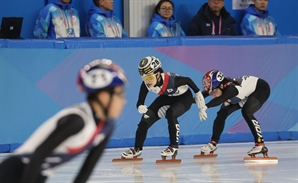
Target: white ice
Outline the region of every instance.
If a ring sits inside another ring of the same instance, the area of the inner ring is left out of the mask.
[[[277,182],[284,183],[298,183],[298,141],[277,141],[273,142],[266,142],[269,152],[269,157],[278,157],[278,164],[270,163],[262,163],[250,164],[244,163],[244,157],[248,157],[247,152],[253,147],[254,143],[229,143],[219,144],[218,150],[215,153],[219,155],[215,158],[203,159],[193,159],[193,156],[200,153],[200,149],[203,145],[180,145],[178,154],[176,158],[182,160],[180,164],[173,163],[169,164],[156,164],[156,160],[161,159],[160,152],[167,147],[161,146],[151,147],[153,146],[144,147],[142,157],[144,161],[138,162],[134,162],[112,163],[112,159],[116,158],[120,158],[121,153],[128,148],[116,148],[106,149],[88,181],[88,183],[179,183],[191,183],[195,182],[210,183],[273,183]],[[72,181],[85,158],[87,154],[83,154],[70,162],[58,168],[56,172],[47,181],[47,183],[67,183]],[[0,154],[0,161],[1,161],[10,154]],[[262,157],[262,155],[257,155],[257,157]]]

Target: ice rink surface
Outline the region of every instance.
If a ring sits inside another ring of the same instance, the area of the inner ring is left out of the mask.
[[[174,163],[160,164],[156,164],[156,160],[161,159],[160,152],[167,147],[161,146],[151,147],[153,146],[144,147],[142,157],[144,161],[130,162],[112,163],[112,159],[119,158],[122,152],[129,148],[116,148],[106,149],[103,155],[93,171],[92,175],[89,179],[88,183],[190,183],[194,182],[211,183],[273,183],[277,182],[284,183],[298,183],[298,141],[276,141],[274,142],[266,142],[269,152],[269,157],[278,157],[278,163],[260,163],[250,164],[244,163],[244,157],[248,157],[246,153],[253,147],[254,143],[230,143],[220,144],[216,153],[219,155],[215,158],[193,159],[193,156],[200,153],[200,149],[203,145],[181,145],[178,153],[177,158],[182,160],[180,164]],[[87,154],[83,154],[62,166],[55,172],[53,176],[48,179],[47,183],[71,183],[82,162]],[[10,154],[0,154],[0,161],[1,161]],[[262,157],[261,154],[256,157]]]

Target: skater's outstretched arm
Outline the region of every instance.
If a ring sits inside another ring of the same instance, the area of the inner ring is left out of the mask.
[[[229,85],[224,91],[221,96],[215,98],[208,102],[206,105],[208,108],[217,106],[223,103],[227,100],[232,98],[238,95],[238,91],[235,86],[231,85]]]
[[[141,105],[144,105],[145,100],[148,93],[148,91],[147,87],[146,87],[144,82],[143,81],[140,87],[138,99],[136,106],[137,108]]]
[[[197,86],[193,81],[192,79],[188,77],[178,76],[176,77],[175,78],[175,87],[178,87],[183,85],[187,85],[196,93],[200,91],[200,90]]]
[[[110,136],[111,135],[109,135],[105,137],[105,138],[100,144],[95,147],[91,149],[86,159],[77,176],[74,181],[74,183],[83,183],[87,181],[94,168],[94,167],[98,161],[104,150],[109,140]]]
[[[30,157],[30,161],[26,167],[23,174],[21,181],[21,183],[35,183],[37,180],[40,171],[41,165],[44,161],[46,157],[50,155],[56,147],[57,147],[66,140],[66,139],[82,130],[84,126],[84,123],[83,118],[75,114],[72,114],[61,118],[57,123],[57,127],[34,152]]]

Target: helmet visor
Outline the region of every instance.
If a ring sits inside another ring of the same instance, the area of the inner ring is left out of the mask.
[[[141,76],[142,80],[145,81],[149,80],[150,81],[154,80],[156,78],[156,74],[153,74],[149,75],[145,75]]]

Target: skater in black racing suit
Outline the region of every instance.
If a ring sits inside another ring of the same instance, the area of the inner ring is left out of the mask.
[[[220,137],[224,129],[226,119],[229,115],[237,110],[241,109],[242,114],[250,129],[254,137],[255,145],[247,154],[253,156],[256,154],[261,153],[267,153],[268,149],[265,146],[260,124],[255,117],[254,113],[258,111],[270,96],[270,87],[268,83],[264,80],[260,78],[252,76],[243,76],[239,78],[230,79],[225,77],[221,71],[215,70],[211,70],[205,74],[202,81],[204,89],[203,95],[205,97],[210,95],[214,97],[211,101],[207,103],[205,109],[216,106],[221,105],[220,109],[217,113],[217,117],[214,121],[211,142],[206,145],[201,149],[203,153],[209,152],[213,153],[217,149]]]
[[[115,124],[114,120],[120,115],[126,101],[124,94],[125,84],[127,79],[123,71],[110,60],[105,59],[101,60],[96,60],[85,66],[79,71],[78,87],[87,94],[87,101],[64,109],[59,112],[45,122],[33,133],[29,139],[0,164],[0,183],[44,183],[46,180],[58,166],[63,164],[85,151],[89,152],[73,182],[78,183],[83,183],[87,181],[95,166],[104,150],[109,139],[114,129]]]
[[[141,85],[137,105],[138,111],[143,114],[143,115],[136,131],[135,143],[134,147],[122,153],[122,157],[127,158],[131,158],[140,156],[142,152],[144,141],[145,141],[148,129],[157,121],[163,117],[167,118],[170,141],[170,146],[160,153],[162,157],[173,156],[177,155],[180,127],[177,118],[181,116],[190,109],[193,99],[192,93],[189,87],[194,91],[198,107],[199,108],[205,106],[205,101],[199,89],[193,81],[188,77],[183,77],[173,73],[163,71],[161,67],[161,63],[159,59],[153,56],[143,58],[139,65],[139,72],[143,81]],[[144,105],[146,96],[149,91],[153,92],[159,95],[148,108]],[[207,119],[207,114],[204,114],[204,119]]]

